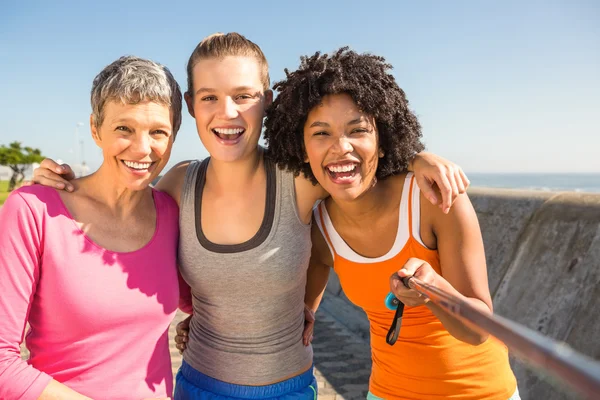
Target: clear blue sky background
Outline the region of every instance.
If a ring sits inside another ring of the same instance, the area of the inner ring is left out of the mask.
[[[269,59],[273,82],[283,77],[283,68],[297,68],[300,55],[331,51],[343,45],[384,56],[394,67],[394,75],[408,97],[423,126],[424,139],[428,149],[454,160],[469,172],[600,172],[600,2],[596,0],[560,1],[370,1],[283,1],[99,1],[93,2],[5,1],[0,4],[0,145],[16,140],[41,149],[44,154],[70,162],[75,162],[75,125],[81,120],[85,159],[94,170],[99,166],[102,157],[89,136],[89,92],[93,78],[107,64],[125,53],[150,58],[167,65],[185,88],[185,65],[192,50],[203,37],[214,32],[238,31],[260,45]],[[191,118],[186,114],[170,162],[206,156]]]

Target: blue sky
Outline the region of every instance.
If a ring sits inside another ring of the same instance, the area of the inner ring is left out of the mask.
[[[16,140],[41,149],[45,155],[74,163],[76,123],[86,123],[80,130],[85,161],[94,169],[100,165],[101,155],[89,136],[89,92],[93,78],[104,66],[125,53],[150,58],[169,66],[182,87],[186,87],[185,66],[190,53],[202,38],[214,32],[238,31],[261,46],[270,63],[272,82],[283,78],[283,68],[297,68],[300,55],[331,51],[343,45],[384,56],[394,67],[393,73],[420,119],[427,148],[458,163],[468,172],[600,172],[600,1],[560,1],[380,1],[290,1],[142,1],[60,2],[7,0],[0,4],[0,145]],[[183,159],[202,158],[207,155],[196,133],[192,118],[186,114],[173,151],[170,165]]]

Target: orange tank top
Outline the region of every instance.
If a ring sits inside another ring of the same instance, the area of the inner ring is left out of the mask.
[[[334,269],[338,275],[342,289],[351,302],[362,308],[366,313],[370,323],[370,337],[372,357],[372,368],[369,389],[375,396],[387,399],[421,400],[426,399],[508,400],[516,389],[516,380],[509,364],[507,347],[492,337],[478,347],[456,340],[426,306],[405,307],[399,338],[394,346],[386,344],[386,335],[392,323],[394,312],[385,307],[385,297],[390,292],[389,277],[400,269],[410,257],[424,259],[441,275],[439,252],[427,248],[420,239],[420,215],[419,190],[411,174],[407,175],[404,186],[400,206],[398,231],[393,247],[387,254],[377,258],[367,258],[359,255],[348,246],[335,230],[323,202],[315,208],[315,218],[331,250],[334,262]]]

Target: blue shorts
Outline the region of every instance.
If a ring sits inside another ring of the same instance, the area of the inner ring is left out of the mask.
[[[208,376],[196,370],[184,361],[176,376],[174,400],[229,400],[246,399],[313,400],[317,399],[317,386],[312,367],[307,371],[297,376],[275,384],[262,386],[249,386],[227,383]]]

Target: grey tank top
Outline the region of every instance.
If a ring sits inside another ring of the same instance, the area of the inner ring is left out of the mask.
[[[302,371],[312,363],[312,346],[305,347],[302,342],[304,323],[304,301],[306,276],[311,250],[310,225],[304,224],[298,215],[297,210],[293,175],[278,168],[266,159],[267,189],[265,212],[262,224],[255,236],[243,244],[223,245],[210,242],[203,234],[201,225],[202,197],[208,163],[207,159],[202,162],[195,161],[188,167],[181,195],[180,218],[179,266],[184,279],[191,286],[193,309],[188,344],[182,358],[195,369],[218,380],[243,385],[259,385],[279,381]]]

